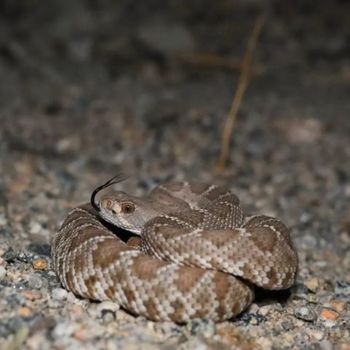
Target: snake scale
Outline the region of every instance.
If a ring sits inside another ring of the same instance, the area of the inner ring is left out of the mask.
[[[131,313],[157,321],[170,320],[183,323],[195,318],[204,318],[220,321],[233,318],[249,306],[254,298],[254,286],[272,290],[289,288],[294,282],[298,264],[297,255],[290,238],[289,230],[280,220],[262,215],[245,217],[236,196],[224,187],[199,183],[175,182],[158,185],[145,197],[135,197],[120,191],[105,191],[95,200],[96,193],[122,179],[111,180],[94,191],[91,202],[73,209],[68,215],[53,240],[52,253],[55,270],[63,286],[78,296],[98,301],[112,300]],[[137,234],[126,241],[121,236],[122,229]],[[118,229],[112,230],[110,224]]]

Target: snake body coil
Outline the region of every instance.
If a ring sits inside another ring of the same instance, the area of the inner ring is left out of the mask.
[[[286,226],[277,219],[261,215],[245,218],[236,196],[223,187],[198,183],[168,183],[157,187],[145,198],[134,197],[122,192],[111,192],[102,196],[94,209],[89,203],[73,209],[68,215],[53,241],[52,250],[55,270],[64,287],[79,296],[95,300],[112,300],[133,314],[142,315],[152,320],[171,320],[177,322],[186,322],[194,318],[206,318],[218,321],[232,318],[248,307],[254,298],[253,285],[268,289],[284,289],[290,287],[295,279],[298,261]],[[126,243],[108,228],[105,221],[141,236],[138,243],[133,239]]]

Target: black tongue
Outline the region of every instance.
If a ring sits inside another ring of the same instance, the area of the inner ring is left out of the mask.
[[[119,173],[113,177],[107,181],[107,182],[100,186],[95,189],[92,193],[90,200],[90,202],[92,206],[95,210],[99,212],[100,210],[99,206],[97,205],[95,200],[97,193],[104,189],[105,188],[117,183],[118,183],[126,179],[127,177],[126,175],[122,173]]]

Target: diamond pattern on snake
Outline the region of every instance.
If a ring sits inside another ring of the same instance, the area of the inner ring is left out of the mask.
[[[145,197],[136,197],[121,191],[112,191],[109,186],[121,180],[120,175],[96,189],[92,194],[91,201],[72,210],[53,239],[52,252],[55,270],[63,286],[80,297],[101,301],[112,300],[131,313],[156,321],[171,321],[184,323],[196,318],[205,318],[220,321],[234,318],[249,306],[254,298],[254,286],[272,290],[286,289],[292,286],[296,277],[298,258],[290,237],[289,229],[278,219],[262,215],[246,217],[236,196],[225,187],[195,182],[174,182],[158,185]],[[128,230],[131,238],[126,240],[124,230]]]

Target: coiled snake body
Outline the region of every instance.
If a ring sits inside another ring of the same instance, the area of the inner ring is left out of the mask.
[[[95,300],[113,300],[133,314],[142,315],[152,320],[172,320],[176,322],[186,322],[194,318],[205,318],[220,321],[234,317],[250,305],[254,296],[254,285],[268,289],[286,289],[294,283],[297,267],[297,256],[289,236],[289,231],[283,223],[277,219],[262,215],[245,218],[236,196],[223,187],[198,183],[168,183],[157,187],[145,198],[134,197],[122,192],[110,192],[102,195],[97,204],[86,204],[71,210],[53,241],[52,252],[55,270],[64,287],[79,296]],[[104,221],[142,236],[137,245],[134,238],[126,243],[108,228]]]

